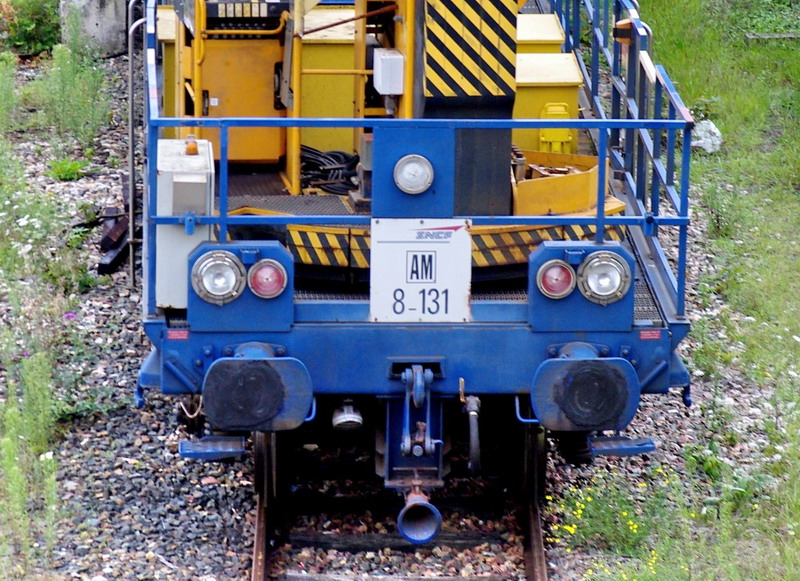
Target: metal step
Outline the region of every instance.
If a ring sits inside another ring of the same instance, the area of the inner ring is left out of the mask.
[[[179,443],[179,453],[181,457],[209,461],[214,461],[226,459],[237,458],[245,454],[245,438],[240,436],[206,436],[199,440],[187,441],[183,441]]]
[[[604,456],[626,457],[655,451],[656,446],[652,439],[648,438],[630,438],[622,436],[611,436],[605,437],[599,436],[590,439],[590,448],[593,455]]]

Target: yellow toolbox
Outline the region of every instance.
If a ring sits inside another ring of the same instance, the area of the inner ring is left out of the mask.
[[[355,24],[350,22],[303,36],[302,60],[303,70],[312,72],[303,74],[301,84],[302,88],[301,117],[353,117],[355,80],[353,74],[341,74],[354,68],[354,46]],[[353,130],[345,128],[302,128],[301,133],[301,143],[323,151],[338,150],[353,151]],[[334,8],[316,7],[304,16],[305,30],[312,30],[324,25],[352,18],[356,12],[351,8]],[[331,74],[322,74],[322,70],[331,70]]]
[[[519,14],[517,18],[517,53],[560,53],[565,40],[565,35],[558,17],[554,14]]]
[[[575,55],[571,53],[528,53],[517,55],[516,81],[517,91],[512,117],[516,119],[565,118],[578,118],[578,92],[583,83],[582,75]],[[578,148],[578,136],[577,129],[515,129],[512,133],[512,139],[515,145],[524,150],[569,153],[576,153]]]

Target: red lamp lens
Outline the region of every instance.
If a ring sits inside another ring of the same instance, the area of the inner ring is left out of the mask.
[[[250,269],[248,277],[248,285],[253,293],[262,298],[273,298],[281,294],[287,286],[287,273],[283,266],[279,263],[273,260],[266,259],[259,262]]]
[[[575,274],[571,267],[565,263],[560,261],[552,261],[547,263],[540,269],[538,277],[538,285],[542,293],[551,298],[562,298],[566,296],[571,292],[575,285]]]

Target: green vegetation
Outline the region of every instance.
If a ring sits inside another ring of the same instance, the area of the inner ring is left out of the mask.
[[[15,106],[14,76],[15,68],[15,57],[9,52],[0,53],[0,134],[8,129],[11,123],[11,116]]]
[[[82,148],[87,147],[108,118],[109,99],[105,86],[105,75],[98,63],[87,56],[84,51],[64,45],[56,45],[53,49],[53,57],[44,76],[32,85],[31,96],[33,103],[40,107],[41,115],[40,123],[46,127],[53,128],[61,139],[73,138]]]
[[[50,162],[51,169],[46,173],[53,178],[64,181],[73,181],[79,179],[83,174],[83,170],[89,163],[84,160],[58,159]]]
[[[53,60],[41,80],[31,82],[22,92],[37,96],[38,117],[31,124],[30,101],[23,107],[14,83],[15,59],[8,53],[0,54],[0,500],[0,570],[4,579],[27,578],[34,569],[46,564],[55,544],[55,525],[57,514],[56,459],[52,451],[58,419],[95,411],[98,407],[79,393],[81,376],[65,363],[94,358],[76,318],[77,294],[99,283],[87,266],[87,258],[83,244],[91,232],[86,228],[70,228],[69,220],[76,218],[91,222],[88,208],[68,208],[64,201],[28,185],[8,139],[9,131],[21,126],[41,137],[56,133],[62,140],[53,144],[54,150],[38,150],[37,155],[63,155],[51,163],[51,174],[58,179],[76,179],[88,162],[63,153],[72,142],[82,147],[87,159],[93,152],[84,146],[93,139],[106,115],[102,74],[76,36],[68,45],[55,47]],[[45,91],[57,91],[57,100],[46,95]]]
[[[17,53],[25,55],[36,55],[49,50],[59,41],[60,33],[59,10],[59,0],[0,0],[0,43],[5,43],[8,48],[13,48]]]
[[[800,570],[800,544],[795,533],[800,527],[800,399],[798,389],[800,351],[800,137],[800,40],[753,40],[752,34],[800,33],[800,13],[794,0],[688,0],[677,3],[666,0],[642,0],[640,14],[655,32],[655,59],[664,65],[697,119],[713,119],[726,140],[720,153],[693,155],[692,166],[695,208],[708,221],[710,255],[715,257],[717,271],[699,282],[699,305],[712,313],[693,325],[693,368],[715,387],[700,409],[706,428],[705,440],[684,449],[686,482],[673,481],[663,494],[651,494],[659,485],[660,475],[649,474],[644,494],[613,482],[594,489],[593,500],[610,506],[611,516],[593,515],[594,525],[586,513],[578,524],[571,509],[576,491],[551,504],[563,534],[564,523],[576,526],[574,534],[559,535],[559,542],[569,547],[587,547],[602,550],[585,578],[603,580],[679,580],[710,579],[775,581],[795,578]],[[768,443],[756,442],[757,434],[733,431],[734,411],[722,404],[729,370],[736,370],[748,383],[764,386],[764,413],[758,430]],[[728,460],[726,449],[745,442],[758,457],[754,466],[741,467]],[[632,510],[642,535],[635,535],[613,516]]]

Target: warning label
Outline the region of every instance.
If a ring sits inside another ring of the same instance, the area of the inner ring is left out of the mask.
[[[167,340],[189,340],[189,329],[183,329],[177,328],[175,329],[167,329]]]
[[[640,340],[660,340],[662,337],[662,329],[645,329],[639,331]]]

